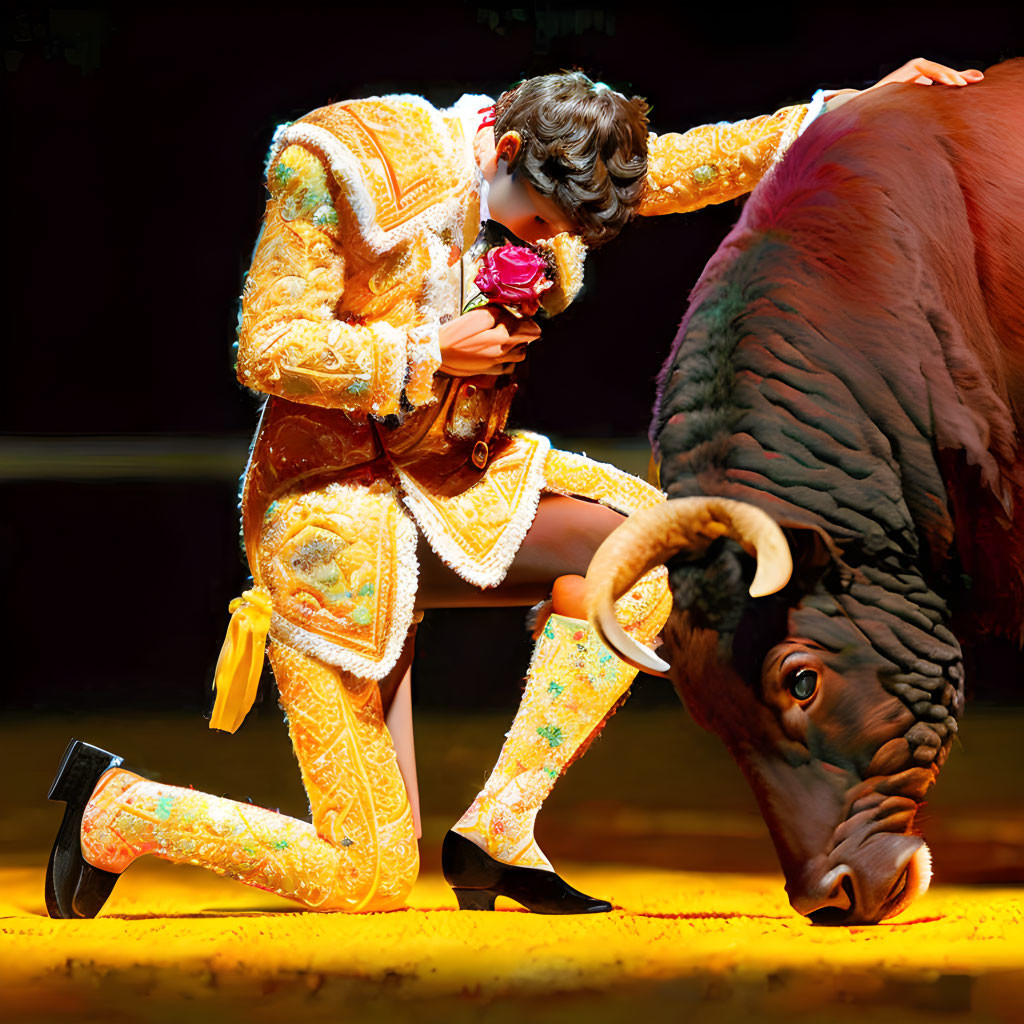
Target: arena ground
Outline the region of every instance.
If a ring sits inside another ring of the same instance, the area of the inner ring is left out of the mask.
[[[499,913],[460,913],[437,871],[437,842],[465,794],[478,782],[503,732],[502,717],[430,718],[417,724],[424,806],[424,872],[406,911],[353,916],[301,912],[285,901],[193,869],[142,860],[127,871],[101,917],[93,922],[49,921],[43,907],[41,871],[61,810],[40,797],[69,731],[158,767],[164,779],[238,794],[239,779],[257,801],[301,815],[303,800],[274,709],[265,709],[235,737],[211,736],[193,719],[22,720],[3,729],[4,778],[18,783],[5,802],[0,880],[0,1015],[14,1023],[59,1020],[122,1022],[439,1021],[560,1022],[649,1019],[712,1022],[753,1019],[816,1021],[1018,1021],[1024,1001],[1024,823],[1017,782],[996,760],[1014,747],[1020,716],[978,713],[965,731],[966,750],[955,751],[924,826],[937,860],[937,883],[903,918],[873,928],[815,928],[789,909],[763,828],[737,774],[680,712],[622,712],[589,756],[572,770],[546,810],[542,841],[571,883],[614,901],[614,913],[583,918],[538,917],[499,901]]]

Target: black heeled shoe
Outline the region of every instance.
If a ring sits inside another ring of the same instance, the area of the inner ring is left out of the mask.
[[[511,898],[532,912],[540,914],[583,914],[609,912],[612,908],[610,903],[586,895],[571,887],[555,873],[547,870],[508,865],[494,859],[472,841],[458,833],[449,830],[444,839],[442,849],[442,868],[444,877],[455,893],[461,910],[493,910],[497,895]]]
[[[120,875],[94,867],[84,859],[81,849],[81,826],[84,809],[98,781],[105,772],[122,764],[122,757],[77,740],[72,740],[66,751],[48,794],[50,800],[66,802],[66,810],[50,855],[46,876],[45,899],[48,914],[52,918],[93,918],[103,906]]]

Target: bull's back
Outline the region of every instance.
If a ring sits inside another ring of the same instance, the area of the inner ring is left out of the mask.
[[[1024,476],[1020,440],[1024,406],[1024,78],[1024,60],[991,68],[982,84],[962,88],[893,86],[859,97],[813,124],[779,167],[752,195],[736,228],[714,256],[697,287],[665,372],[655,428],[664,459],[663,481],[671,493],[724,493],[783,509],[787,517],[808,519],[840,539],[868,536],[867,548],[916,557],[927,573],[956,554],[989,602],[976,601],[982,626],[1013,634],[1024,620]],[[815,446],[822,463],[820,492],[807,469],[806,451]],[[776,396],[784,388],[793,396],[784,410]],[[822,437],[841,424],[835,445]]]
[[[913,281],[904,276],[904,284],[936,289],[942,312],[957,324],[960,338],[988,387],[1009,406],[1015,430],[1024,424],[1024,88],[1024,58],[991,67],[982,83],[961,88],[894,85],[864,94],[815,123],[794,149],[812,150],[820,144],[812,159],[820,165],[839,164],[861,179],[859,186],[846,182],[853,205],[851,225],[865,237],[852,258],[861,260],[860,273],[870,282],[878,268],[900,278],[893,261],[918,264]],[[779,198],[770,181],[762,196],[755,193],[752,227]],[[797,214],[794,238],[815,233]],[[799,191],[804,186],[791,178],[779,191]],[[949,351],[953,372],[961,368],[957,352]],[[886,281],[876,284],[877,298],[885,298]],[[801,173],[799,152],[794,152],[797,176]],[[835,193],[843,202],[843,185]],[[871,232],[879,236],[873,250]],[[896,219],[901,227],[888,231]]]
[[[947,154],[951,173],[955,176],[969,230],[965,238],[954,231],[936,241],[965,249],[947,260],[936,259],[945,304],[975,362],[959,362],[954,348],[949,369],[998,466],[998,478],[985,474],[964,450],[943,450],[939,457],[958,534],[958,549],[975,583],[964,599],[973,633],[982,636],[993,631],[1024,642],[1024,171],[1024,58],[990,68],[981,87],[926,89],[908,97],[932,118],[936,137]],[[921,214],[925,219],[933,215],[927,207]],[[920,200],[928,207],[927,193]]]
[[[885,288],[889,275],[912,298],[922,322],[907,325],[907,341],[920,361],[919,392],[927,398],[936,463],[955,530],[954,548],[972,588],[958,599],[968,633],[996,632],[1024,639],[1024,202],[1024,62],[1018,59],[990,68],[983,83],[962,88],[895,86],[869,93],[837,113],[836,140],[820,160],[835,160],[855,168],[890,216],[879,215],[883,241],[879,250],[865,249],[865,280],[879,271],[876,300],[896,306],[901,297]],[[918,529],[934,550],[931,517],[910,501]],[[901,466],[905,489],[912,484],[917,467]],[[907,409],[915,403],[909,387],[900,398]],[[889,341],[893,349],[905,342],[897,331]],[[870,357],[884,365],[888,356],[878,350]],[[923,407],[911,418],[925,423]]]
[[[942,144],[948,149],[951,167],[961,189],[973,245],[972,255],[991,328],[995,352],[978,351],[1012,407],[1017,429],[1024,428],[1024,57],[989,68],[980,87],[927,89],[919,104],[934,117]]]

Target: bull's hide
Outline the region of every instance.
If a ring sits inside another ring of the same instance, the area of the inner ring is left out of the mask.
[[[741,546],[728,540],[670,562],[677,610],[666,632],[676,685],[698,720],[722,735],[754,786],[779,851],[793,904],[820,920],[876,920],[897,911],[928,883],[913,815],[948,751],[964,701],[961,643],[987,632],[1021,638],[1024,627],[1024,459],[1024,60],[990,68],[983,83],[963,89],[893,85],[865,94],[817,120],[754,194],[701,277],[661,378],[652,437],[669,497],[720,495],[758,505],[786,530],[796,565],[789,587],[769,599],[745,594],[753,570]]]

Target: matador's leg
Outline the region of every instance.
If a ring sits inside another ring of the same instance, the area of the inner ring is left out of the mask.
[[[466,836],[498,860],[511,865],[552,869],[533,836],[534,822],[542,804],[560,776],[584,749],[625,697],[638,671],[620,660],[604,647],[586,621],[554,613],[549,617],[535,647],[527,675],[523,698],[498,760],[482,790],[452,830]],[[666,570],[662,567],[648,574],[616,604],[617,617],[629,634],[642,644],[650,644],[660,631],[672,609]]]
[[[384,910],[402,906],[418,872],[418,851],[409,803],[383,717],[378,684],[326,665],[279,642],[271,642],[269,652],[313,815],[312,825],[262,808],[195,791],[156,783],[118,768],[106,772],[85,809],[82,827],[82,851],[89,864],[118,873],[139,855],[148,853],[172,862],[198,865],[321,910]]]
[[[554,587],[554,610],[537,641],[527,676],[523,699],[496,764],[483,789],[454,829],[506,864],[548,869],[552,867],[533,837],[535,816],[558,778],[586,746],[625,697],[637,671],[607,651],[580,615],[578,600],[573,600],[574,587]],[[595,550],[620,519],[612,512],[629,513],[664,501],[660,490],[607,464],[596,463],[579,455],[551,450],[545,465],[546,489],[562,495],[576,495],[590,499],[586,502],[548,495],[542,499],[534,522],[500,589],[516,586],[521,576],[543,576],[545,565],[555,569],[550,577],[584,573]],[[664,567],[650,573],[616,604],[617,615],[626,629],[640,642],[648,644],[658,635],[672,608]],[[572,560],[582,561],[576,568],[566,563]],[[586,550],[572,554],[574,545]]]

